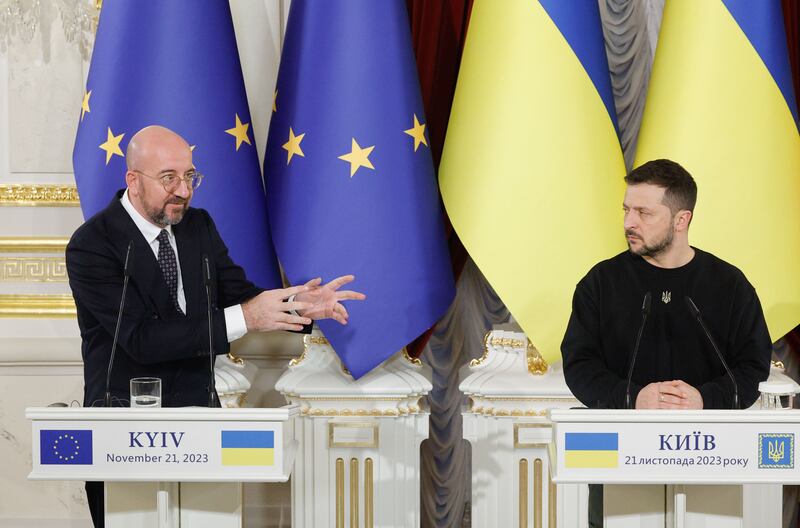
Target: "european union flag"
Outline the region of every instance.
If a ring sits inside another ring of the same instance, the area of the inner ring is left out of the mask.
[[[197,170],[206,176],[191,205],[207,209],[212,215],[233,259],[245,268],[250,279],[265,288],[280,287],[280,281],[268,226],[266,203],[232,21],[228,2],[185,0],[140,0],[135,2],[105,2],[101,12],[73,155],[75,176],[84,217],[88,218],[108,205],[115,191],[125,186],[125,149],[132,135],[145,126],[156,124],[170,128],[184,137],[193,147],[193,158]]]
[[[93,464],[92,451],[92,430],[40,430],[40,458],[41,464],[50,464],[89,465]]]
[[[293,0],[290,10],[266,152],[265,166],[270,222],[278,255],[290,281],[295,285],[320,275],[326,280],[352,272],[356,277],[354,288],[367,294],[367,301],[347,306],[351,316],[346,327],[332,321],[320,321],[320,327],[353,376],[359,378],[428,329],[441,317],[454,297],[454,283],[446,244],[438,192],[429,146],[405,3],[399,0],[385,1],[312,2]]]

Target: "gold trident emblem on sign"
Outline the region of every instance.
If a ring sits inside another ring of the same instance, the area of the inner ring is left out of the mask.
[[[776,463],[777,463],[784,458],[785,450],[785,443],[776,441],[774,442],[768,442],[768,455],[769,459]]]

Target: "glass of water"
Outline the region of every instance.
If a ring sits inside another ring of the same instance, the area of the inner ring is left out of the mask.
[[[130,406],[141,408],[156,408],[161,407],[161,382],[160,378],[150,377],[141,377],[130,379]]]

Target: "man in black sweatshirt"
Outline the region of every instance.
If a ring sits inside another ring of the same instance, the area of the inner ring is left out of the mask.
[[[566,381],[574,395],[587,407],[625,408],[626,380],[637,331],[641,318],[643,299],[648,291],[651,295],[651,309],[643,331],[631,383],[631,403],[637,409],[679,409],[732,408],[734,396],[733,385],[707,337],[687,306],[685,297],[691,297],[736,378],[741,408],[746,408],[756,400],[758,383],[768,377],[771,354],[771,342],[757,293],[740,270],[713,255],[688,245],[688,232],[697,196],[697,187],[691,175],[677,163],[667,160],[653,160],[635,169],[625,179],[627,186],[623,204],[625,234],[629,250],[594,266],[575,288],[572,312],[561,347]]]
[[[749,407],[758,397],[758,383],[768,377],[771,354],[771,343],[760,302],[754,289],[739,269],[708,253],[688,245],[688,231],[697,197],[697,187],[691,175],[677,163],[664,159],[651,161],[633,170],[625,179],[627,186],[623,204],[625,234],[629,250],[595,265],[575,288],[572,312],[561,347],[566,381],[574,395],[587,407],[625,408],[627,376],[646,293],[651,295],[650,311],[642,333],[639,351],[632,375],[630,403],[637,409],[679,409],[732,408],[734,400],[734,388],[724,368],[685,300],[690,297],[699,310],[736,380],[741,408]],[[602,485],[589,485],[589,524],[591,528],[602,526],[603,498]]]

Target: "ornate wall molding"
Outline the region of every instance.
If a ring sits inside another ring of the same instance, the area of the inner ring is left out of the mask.
[[[56,257],[0,257],[0,282],[67,282],[67,272],[64,258]]]
[[[50,253],[64,255],[66,247],[69,238],[62,237],[0,237],[0,253]]]
[[[73,207],[79,206],[79,199],[76,185],[46,184],[1,184],[0,189],[0,206],[35,206],[58,207],[64,206]]]
[[[50,295],[24,295],[2,294],[0,298],[0,317],[25,318],[69,318],[76,317],[76,308],[72,296],[68,294]]]

